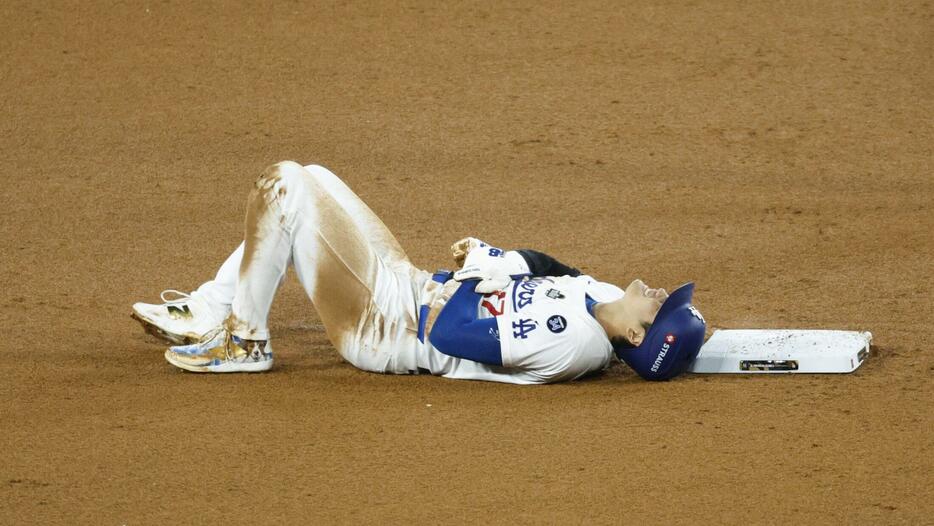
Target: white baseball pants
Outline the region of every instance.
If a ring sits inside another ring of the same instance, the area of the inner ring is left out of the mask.
[[[431,274],[413,266],[393,235],[365,203],[335,175],[324,167],[313,165],[304,167],[294,162],[282,162],[267,169],[256,182],[248,200],[245,240],[222,265],[215,278],[201,286],[198,292],[211,302],[233,305],[226,325],[232,334],[245,339],[260,340],[269,339],[268,316],[277,289],[290,263],[318,313],[332,342],[344,358],[360,369],[383,373],[411,373],[417,369],[417,353],[425,351],[417,338],[417,316],[421,295]]]

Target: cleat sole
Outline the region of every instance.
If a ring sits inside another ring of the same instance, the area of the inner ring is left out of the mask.
[[[186,345],[196,343],[199,339],[193,336],[176,334],[165,331],[150,321],[141,316],[137,313],[133,312],[130,317],[140,323],[146,333],[163,341],[177,345]]]
[[[245,372],[249,373],[264,372],[270,370],[273,364],[273,360],[266,360],[258,362],[245,362],[241,363],[227,362],[223,362],[217,365],[195,365],[183,362],[175,359],[174,354],[171,350],[167,350],[165,354],[165,358],[171,365],[190,372],[201,373],[232,373]]]

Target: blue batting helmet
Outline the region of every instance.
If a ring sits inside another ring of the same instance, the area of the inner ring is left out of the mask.
[[[649,380],[666,380],[683,373],[696,357],[704,341],[706,324],[702,315],[691,303],[694,287],[694,283],[686,283],[673,292],[662,305],[644,339],[638,347],[618,350],[616,354],[643,378]]]

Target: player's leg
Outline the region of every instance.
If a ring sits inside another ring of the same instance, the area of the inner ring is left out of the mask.
[[[322,189],[330,194],[341,208],[345,210],[357,229],[363,233],[369,243],[380,257],[394,265],[400,263],[409,264],[409,259],[395,237],[363,200],[358,197],[343,181],[327,168],[317,165],[309,165],[304,167],[315,179]],[[213,280],[204,283],[194,292],[213,304],[231,306],[235,295],[240,265],[243,257],[244,243],[241,243],[222,265]]]
[[[318,165],[309,165],[304,167],[315,179],[323,190],[327,191],[347,213],[357,228],[366,236],[367,240],[380,257],[393,264],[402,263],[409,263],[409,259],[395,237],[363,200],[358,197],[341,179],[325,167]],[[214,279],[206,282],[194,292],[215,305],[223,305],[229,309],[235,295],[240,265],[243,257],[244,243],[241,243],[219,268]]]
[[[393,234],[361,198],[348,187],[346,183],[325,167],[317,165],[309,165],[304,168],[313,176],[322,189],[330,194],[338,205],[345,211],[358,230],[366,237],[367,241],[376,252],[379,257],[393,265],[410,265],[409,258]]]
[[[406,336],[417,332],[416,296],[428,274],[413,267],[392,234],[367,206],[334,175],[321,167],[304,168],[292,163],[281,163],[268,170],[260,179],[248,206],[245,256],[240,271],[241,284],[233,304],[232,331],[243,338],[268,338],[266,322],[274,290],[264,285],[280,275],[289,261],[281,252],[287,244],[291,249],[291,261],[331,340],[345,359],[363,369],[381,372],[407,372],[414,369],[414,347]],[[279,254],[273,261],[268,255]]]
[[[430,274],[413,266],[392,234],[364,203],[330,172],[320,169],[309,188],[309,203],[315,203],[302,217],[308,219],[297,227],[293,255],[293,262],[296,272],[327,330],[329,337],[344,358],[359,368],[376,372],[408,373],[416,370],[417,324],[418,297]]]
[[[317,253],[313,242],[296,242],[293,260],[299,277],[316,306],[332,341],[346,360],[358,367],[369,371],[407,373],[416,369],[418,299],[430,274],[413,266],[397,239],[367,204],[330,170],[318,165],[309,165],[304,167],[314,178],[317,192],[326,191],[333,200],[325,199],[317,208],[320,214],[329,208],[340,211],[327,213],[334,225],[337,217],[353,222],[356,231],[375,254],[369,274],[373,276],[362,295],[369,295],[370,301],[361,313],[354,313],[352,308],[349,317],[340,312],[325,312],[340,303],[329,299],[341,294],[340,290],[329,290],[329,283],[342,283],[350,279],[360,281],[346,272],[354,270],[354,265],[326,265],[337,272],[336,276],[314,279],[308,275],[311,268],[319,274],[321,267],[313,262],[322,256]],[[351,242],[341,241],[340,233],[348,231],[344,226],[329,233],[326,228],[319,228],[318,233],[328,237],[332,249],[355,253]],[[350,319],[356,325],[340,330],[340,324],[343,319]]]
[[[213,280],[207,281],[189,294],[172,289],[164,290],[161,295],[163,303],[157,304],[149,304],[141,302],[134,304],[132,317],[141,323],[146,332],[174,344],[189,344],[199,341],[208,333],[220,325],[230,313],[239,277],[239,269],[243,255],[244,246],[242,242],[220,267]]]
[[[134,304],[132,317],[141,323],[146,332],[175,344],[183,344],[199,341],[206,334],[215,328],[228,316],[236,289],[238,270],[243,252],[242,242],[220,267],[213,280],[206,282],[189,294],[170,289],[162,292],[162,303],[152,304],[140,302]]]
[[[216,305],[222,305],[229,309],[235,295],[240,264],[242,260],[244,248],[244,244],[242,242],[227,258],[218,270],[213,280],[208,281],[202,284],[195,292],[206,300]]]
[[[336,179],[332,174],[321,177],[294,163],[281,163],[268,169],[258,180],[249,200],[246,223],[246,238],[236,292],[227,326],[233,336],[246,341],[268,340],[268,315],[277,286],[291,260],[329,335],[344,357],[361,368],[377,371],[405,372],[414,369],[414,346],[409,350],[409,333],[414,335],[416,295],[427,274],[411,267],[394,238],[368,208],[362,213],[363,203],[344,186],[334,184]],[[185,352],[170,350],[166,357],[177,365],[170,355],[176,351],[176,358],[185,359]],[[401,353],[399,342],[404,340],[406,348]]]

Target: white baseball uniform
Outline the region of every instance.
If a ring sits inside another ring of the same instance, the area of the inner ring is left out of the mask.
[[[428,345],[427,352],[419,354],[419,366],[439,375],[450,378],[488,380],[524,384],[546,383],[571,380],[605,369],[611,361],[613,350],[604,330],[587,309],[586,295],[598,302],[613,301],[622,297],[624,292],[616,286],[596,281],[591,276],[574,276],[528,278],[511,282],[504,290],[484,295],[478,306],[480,318],[496,317],[503,367],[497,367],[446,355]]]
[[[478,300],[478,316],[496,318],[504,366],[494,366],[441,353],[426,339],[424,343],[417,338],[419,309],[432,275],[413,266],[392,234],[371,210],[335,174],[320,166],[285,162],[272,166],[258,179],[248,204],[245,241],[224,263],[213,280],[202,285],[198,291],[213,302],[233,307],[228,324],[233,334],[247,340],[269,339],[268,314],[276,291],[290,263],[316,309],[334,346],[348,362],[363,370],[382,373],[411,374],[421,371],[452,378],[527,384],[571,380],[607,367],[613,351],[604,331],[587,310],[586,295],[599,302],[622,298],[623,290],[587,276],[534,278],[511,282],[507,288]]]

